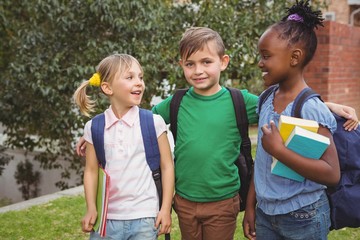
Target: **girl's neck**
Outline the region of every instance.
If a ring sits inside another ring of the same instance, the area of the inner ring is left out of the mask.
[[[290,81],[279,83],[279,88],[275,94],[273,104],[275,112],[279,113],[280,114],[284,111],[288,104],[295,100],[296,96],[305,88],[307,87],[307,85],[303,78],[300,80],[294,81]]]
[[[120,119],[134,106],[117,106],[112,104],[111,106],[112,110],[117,118]]]

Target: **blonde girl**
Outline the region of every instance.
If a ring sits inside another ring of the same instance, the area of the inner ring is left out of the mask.
[[[106,160],[105,170],[110,174],[110,185],[108,211],[106,229],[106,239],[157,239],[158,235],[170,232],[171,224],[171,205],[174,188],[174,169],[165,123],[159,115],[153,115],[160,154],[160,164],[162,179],[163,198],[160,210],[158,197],[151,171],[146,161],[139,119],[139,107],[145,88],[143,77],[143,71],[138,61],[132,56],[125,54],[113,54],[102,60],[96,68],[96,72],[89,80],[82,83],[74,94],[74,100],[84,115],[89,116],[93,111],[96,102],[85,93],[88,86],[97,87],[110,99],[110,107],[104,111],[105,119],[104,145]],[[86,142],[86,164],[84,174],[84,186],[87,209],[86,213],[82,220],[82,230],[90,233],[90,239],[100,239],[100,235],[92,230],[97,217],[96,202],[96,194],[98,178],[98,170],[99,164],[96,156],[91,134],[91,120],[86,123],[84,130],[84,138]]]

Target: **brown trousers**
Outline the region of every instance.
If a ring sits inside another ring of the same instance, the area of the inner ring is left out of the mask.
[[[201,203],[197,202],[193,202],[185,199],[176,194],[175,193],[174,202],[174,209],[177,214],[182,237],[183,240],[233,240],[234,238],[237,217],[240,209],[239,202],[239,195],[222,201]]]

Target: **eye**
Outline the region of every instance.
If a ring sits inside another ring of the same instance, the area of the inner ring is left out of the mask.
[[[189,63],[185,63],[186,68],[187,67],[189,67],[193,66],[193,63],[187,62]]]
[[[261,54],[260,56],[260,60],[265,60],[269,59],[270,55],[266,54]]]
[[[206,65],[213,63],[212,62],[208,60],[205,60],[204,63]]]

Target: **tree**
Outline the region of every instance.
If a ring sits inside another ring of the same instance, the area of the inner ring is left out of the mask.
[[[33,171],[33,165],[27,158],[25,162],[20,162],[17,166],[17,170],[15,173],[16,182],[21,185],[19,189],[22,193],[23,199],[27,200],[31,198],[37,197],[39,193],[39,189],[38,186],[40,182],[41,175],[39,171]]]
[[[246,87],[256,94],[262,90],[260,71],[256,68],[257,60],[256,47],[258,38],[267,26],[276,21],[283,12],[286,1],[253,0],[193,1],[189,3],[175,3],[169,0],[164,1],[140,0],[136,1],[126,0],[119,1],[103,0],[71,1],[49,0],[40,1],[34,0],[1,0],[0,5],[0,66],[2,87],[0,93],[0,121],[5,127],[6,147],[24,149],[28,151],[39,150],[43,151],[34,159],[41,162],[43,168],[63,168],[65,178],[69,176],[69,169],[76,170],[78,174],[82,175],[82,162],[74,153],[74,143],[82,133],[81,130],[87,118],[81,116],[72,103],[72,95],[80,82],[91,77],[99,60],[114,52],[127,53],[137,58],[144,67],[146,84],[147,88],[142,106],[148,108],[153,95],[165,96],[169,93],[161,87],[165,78],[169,83],[170,92],[176,87],[184,86],[185,82],[177,63],[179,59],[177,46],[183,32],[188,26],[207,26],[218,31],[224,40],[228,53],[231,57],[231,63],[228,69],[223,75],[223,80],[230,80],[233,86]],[[106,103],[97,89],[93,89],[93,95],[99,95],[99,111],[105,108]],[[58,162],[59,157],[71,163],[70,168],[65,168]],[[59,182],[58,186],[62,189],[69,187],[65,182]]]

